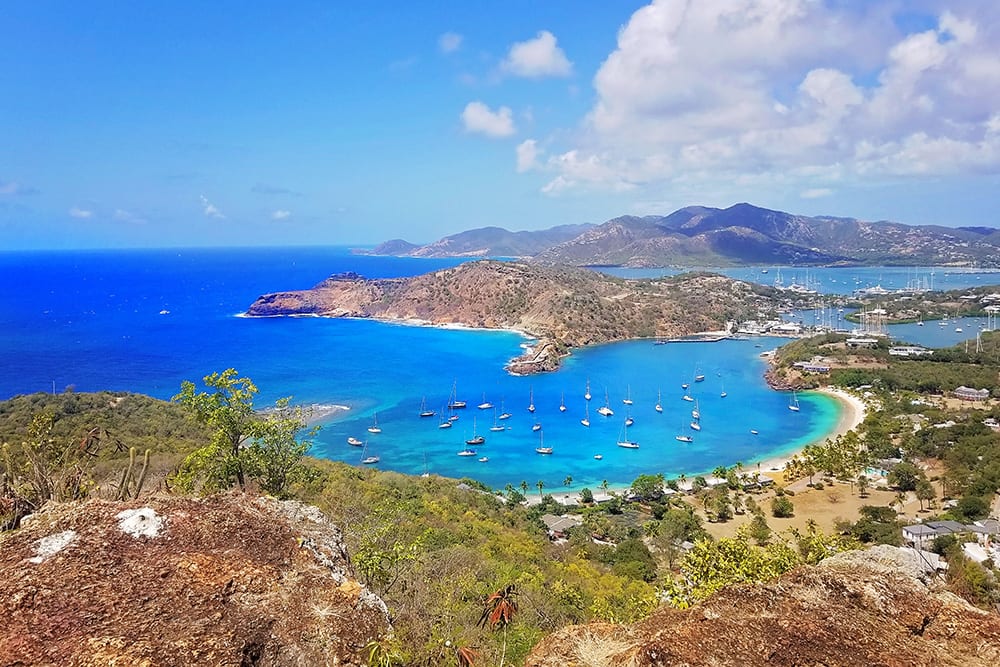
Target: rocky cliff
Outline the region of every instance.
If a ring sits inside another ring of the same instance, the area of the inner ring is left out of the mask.
[[[1000,657],[1000,615],[973,607],[924,578],[909,552],[890,547],[878,547],[865,551],[840,554],[812,567],[802,567],[766,585],[730,587],[687,611],[662,608],[646,620],[630,627],[601,623],[563,628],[541,641],[526,660],[526,667],[589,667],[626,665],[637,667],[676,665],[730,665],[931,666],[993,666]]]
[[[30,517],[21,529],[0,537],[0,610],[0,665],[361,665],[365,644],[390,629],[385,604],[355,580],[338,530],[313,506],[234,494],[203,499],[160,496],[129,503],[95,500],[70,504],[49,504],[44,511]]]

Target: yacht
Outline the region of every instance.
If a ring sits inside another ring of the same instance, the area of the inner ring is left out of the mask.
[[[543,428],[540,422],[536,422],[532,427],[532,431],[539,431]]]
[[[425,398],[422,398],[421,407],[419,414],[421,418],[431,417],[435,416],[436,412],[432,410],[427,409],[426,402]]]
[[[500,420],[505,420],[511,418],[512,414],[504,410],[504,402],[502,398],[501,405],[501,413],[498,418]]]
[[[459,456],[466,456],[464,457],[473,456],[477,455],[477,451],[468,447],[456,453]]]
[[[352,446],[362,446],[363,442],[360,440],[356,438],[352,437],[348,437],[347,440],[347,444],[351,445]]]
[[[474,418],[473,437],[465,441],[467,445],[480,445],[485,443],[485,437],[476,433],[476,422]]]
[[[494,410],[494,425],[490,427],[490,431],[494,432],[498,432],[505,431],[506,427],[498,424],[498,419],[495,407]]]
[[[532,413],[535,412],[535,406],[533,400],[533,388],[529,387],[529,404],[527,410]]]
[[[365,444],[362,455],[361,463],[365,465],[369,465],[377,463],[381,460],[377,455],[367,455],[367,445]]]
[[[586,390],[584,396],[585,400],[590,401],[592,397],[590,390],[590,384],[589,379],[588,377],[586,384]]]
[[[628,424],[626,421],[623,427],[623,433],[621,439],[617,442],[617,446],[625,448],[634,449],[639,449],[639,444],[634,441],[629,439],[628,434]]]
[[[544,446],[543,439],[543,435],[540,431],[539,446],[535,448],[536,453],[544,455],[549,455],[553,453],[553,448],[551,447]]]
[[[604,416],[612,416],[614,413],[612,409],[610,408],[608,395],[606,390],[606,396],[605,405],[599,408],[598,409],[598,413]]]
[[[678,441],[688,443],[692,443],[694,440],[693,436],[687,435],[678,435],[674,437]]]
[[[449,398],[448,408],[453,410],[456,409],[463,409],[467,407],[466,401],[457,399],[457,379],[453,384],[453,388],[450,399]]]
[[[581,420],[581,424],[586,427],[590,427],[589,412],[589,404],[585,404],[585,417]]]
[[[491,402],[487,401],[485,393],[483,395],[483,402],[478,405],[478,409],[483,410],[493,408],[493,404]]]
[[[622,400],[623,404],[630,406],[634,403],[630,396],[630,386],[627,386],[627,390],[626,397]]]
[[[564,413],[567,409],[565,405],[564,398],[564,392],[561,396],[561,402],[559,407],[559,411]]]
[[[655,411],[656,411],[662,414],[663,410],[661,402],[661,394],[659,388],[658,391],[658,396],[657,401],[654,407]]]
[[[381,433],[382,429],[378,426],[377,417],[377,413],[375,413],[373,421],[373,425],[367,428],[368,432],[375,434]]]
[[[793,390],[792,400],[788,407],[788,409],[794,412],[800,411],[799,403],[798,402],[796,393]]]

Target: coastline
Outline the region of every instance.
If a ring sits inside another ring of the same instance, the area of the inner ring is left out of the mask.
[[[834,399],[840,406],[840,412],[837,422],[832,430],[823,436],[806,445],[824,442],[828,439],[834,439],[847,433],[856,428],[863,422],[867,415],[867,407],[861,399],[843,390],[829,387],[822,387],[811,391],[822,394]],[[803,447],[792,452],[779,456],[767,458],[752,464],[759,465],[762,474],[767,476],[776,482],[784,482],[783,475],[785,467],[789,461],[803,451]]]

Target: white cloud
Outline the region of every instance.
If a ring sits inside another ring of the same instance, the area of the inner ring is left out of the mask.
[[[145,219],[130,212],[124,209],[119,208],[114,211],[112,218],[116,221],[124,222],[134,224],[142,224],[147,223]]]
[[[211,218],[220,219],[225,219],[226,216],[213,204],[208,200],[206,196],[202,195],[200,197],[204,215]]]
[[[291,212],[287,210],[280,209],[272,212],[271,216],[272,220],[278,221],[287,219],[291,216]]]
[[[480,133],[490,137],[504,137],[512,135],[516,132],[512,117],[512,110],[508,107],[502,106],[494,112],[482,102],[476,101],[468,103],[461,115],[462,120],[466,131],[472,133]]]
[[[832,196],[833,192],[830,188],[810,188],[800,193],[800,197],[804,199],[814,199]]]
[[[4,181],[0,180],[0,196],[19,196],[38,193],[36,189],[30,186],[26,186],[15,181]]]
[[[452,32],[446,32],[439,37],[438,44],[439,48],[442,53],[453,53],[461,48],[463,41],[463,35]]]
[[[574,132],[561,129],[537,140],[558,154],[540,166],[551,174],[544,191],[551,193],[582,189],[643,189],[646,199],[676,198],[671,192],[696,191],[746,199],[745,185],[780,185],[787,192],[819,193],[847,182],[912,175],[945,175],[1000,172],[1000,50],[1000,5],[976,4],[976,13],[961,12],[952,1],[928,0],[938,10],[928,16],[932,30],[901,32],[893,3],[828,3],[809,0],[730,0],[726,2],[656,0],[635,12],[618,34],[617,48],[607,56],[594,77],[595,103]]]
[[[507,56],[501,64],[501,70],[516,76],[535,78],[549,76],[565,77],[572,73],[572,64],[558,46],[555,36],[550,32],[542,30],[533,39],[513,44],[510,48]]]
[[[88,219],[92,218],[94,214],[92,210],[86,209],[80,207],[74,206],[69,209],[68,214],[71,217],[78,219]]]
[[[519,174],[536,168],[538,164],[539,151],[536,140],[532,139],[527,139],[516,147],[517,165],[516,169]]]

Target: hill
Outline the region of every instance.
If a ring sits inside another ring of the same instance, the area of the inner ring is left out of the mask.
[[[778,265],[825,265],[848,264],[889,265],[968,265],[997,266],[1000,255],[1000,230],[984,227],[913,226],[889,221],[869,222],[851,218],[824,216],[808,217],[740,203],[724,209],[690,205],[665,216],[621,216],[596,226],[563,226],[540,232],[509,232],[494,227],[451,235],[433,244],[412,248],[397,241],[381,245],[378,251],[384,254],[407,254],[419,256],[530,256],[539,261],[564,264],[645,267],[680,266],[694,267],[773,264]]]
[[[333,276],[310,290],[262,295],[246,311],[251,316],[312,314],[333,317],[365,317],[439,325],[461,325],[478,328],[502,328],[522,331],[542,339],[531,355],[513,366],[515,372],[551,370],[570,347],[645,337],[672,337],[725,328],[727,321],[756,317],[758,310],[772,306],[772,289],[713,274],[699,273],[652,280],[627,280],[579,268],[534,263],[481,260],[415,277],[400,279],[367,280],[353,273]]]
[[[486,227],[465,231],[446,237],[428,245],[417,245],[398,239],[379,244],[369,254],[422,257],[531,257],[551,246],[576,237],[594,225],[588,224],[556,226],[545,230],[512,232],[499,227]]]

